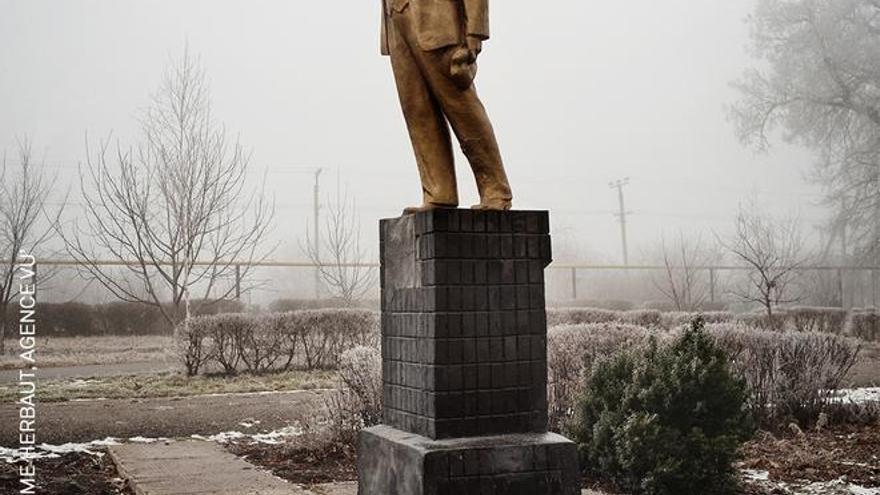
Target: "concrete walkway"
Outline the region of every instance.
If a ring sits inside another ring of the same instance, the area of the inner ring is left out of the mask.
[[[183,441],[157,444],[131,444],[109,447],[108,451],[120,472],[120,476],[127,480],[137,495],[312,495],[309,491],[302,490],[259,469],[228,452],[221,446],[213,442]]]
[[[122,478],[126,480],[137,495],[357,495],[357,484],[352,482],[324,484],[305,489],[286,482],[258,468],[226,451],[221,445],[212,442],[196,441],[178,441],[152,444],[128,444],[108,447],[109,455],[116,465]],[[585,489],[582,495],[604,495]]]

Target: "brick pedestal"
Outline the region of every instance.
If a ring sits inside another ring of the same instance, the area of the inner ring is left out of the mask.
[[[548,213],[534,211],[491,212],[464,210],[438,210],[381,221],[382,342],[385,425],[365,431],[360,440],[359,463],[359,495],[578,494],[576,453],[572,442],[547,432],[546,372],[547,368],[544,269],[551,259]]]

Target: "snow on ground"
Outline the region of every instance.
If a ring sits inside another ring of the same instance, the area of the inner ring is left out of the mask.
[[[0,456],[6,463],[12,463],[27,459],[35,460],[45,458],[52,458],[59,457],[64,454],[73,453],[81,453],[98,456],[104,455],[100,450],[109,445],[117,445],[120,443],[118,439],[108,437],[104,439],[85,443],[68,443],[59,445],[43,444],[37,445],[32,453],[24,453],[18,449],[0,447]]]
[[[842,389],[837,391],[832,401],[845,404],[849,403],[856,404],[864,404],[872,402],[880,402],[880,387],[874,387],[872,388]]]
[[[85,443],[68,443],[59,445],[43,444],[36,446],[32,454],[24,454],[16,448],[9,448],[0,446],[0,460],[10,463],[14,463],[27,458],[34,460],[45,458],[55,458],[68,453],[79,453],[97,456],[103,456],[103,447],[125,443],[152,443],[170,441],[167,437],[151,438],[137,436],[126,439],[119,439],[110,437]],[[258,443],[274,445],[283,443],[287,439],[301,435],[303,431],[299,424],[264,433],[244,433],[236,431],[224,432],[209,436],[194,435],[190,438],[221,443],[227,443],[233,440],[248,440],[254,443]],[[254,427],[259,421],[241,425],[250,428]]]
[[[217,434],[208,436],[196,435],[190,436],[195,439],[220,443],[227,443],[234,440],[249,440],[254,443],[270,444],[271,445],[280,444],[290,438],[301,435],[303,431],[301,427],[297,425],[293,425],[266,433],[246,433],[235,431],[222,432]]]
[[[773,490],[773,493],[778,493],[788,495],[880,495],[880,489],[876,488],[867,488],[857,485],[851,484],[842,479],[835,480],[828,482],[817,482],[805,484],[792,484],[781,482],[777,482],[770,480],[768,471],[744,470],[742,474],[747,483],[755,484],[762,487]]]

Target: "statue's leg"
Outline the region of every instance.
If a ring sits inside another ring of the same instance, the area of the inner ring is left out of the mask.
[[[495,134],[487,113],[473,85],[463,91],[454,83],[450,74],[451,55],[455,47],[429,51],[413,50],[416,61],[432,93],[439,103],[446,117],[449,121],[473,170],[481,199],[481,206],[496,209],[507,209],[511,207],[512,195]]]
[[[422,185],[424,206],[458,207],[458,198],[453,153],[449,128],[439,103],[431,91],[416,61],[407,39],[408,29],[406,14],[396,14],[389,32],[390,52],[393,70],[401,105],[414,150]]]

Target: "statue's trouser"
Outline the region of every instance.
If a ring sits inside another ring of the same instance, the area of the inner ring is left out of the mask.
[[[420,49],[413,27],[409,7],[401,13],[394,13],[389,31],[390,55],[401,104],[414,149],[422,183],[424,204],[458,207],[458,200],[453,153],[448,121],[457,137],[474,173],[482,205],[502,209],[510,206],[512,195],[492,125],[473,85],[463,90],[456,86],[450,75],[451,58],[454,46],[428,51]]]

